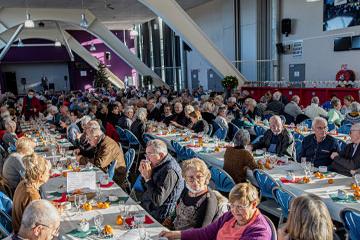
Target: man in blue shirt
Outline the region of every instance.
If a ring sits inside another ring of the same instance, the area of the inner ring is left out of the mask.
[[[302,145],[301,158],[305,157],[307,161],[313,162],[315,167],[322,166],[329,166],[333,161],[330,156],[334,152],[339,152],[339,148],[337,140],[333,137],[327,134],[327,122],[325,118],[319,117],[315,117],[312,123],[312,129],[314,133],[307,136],[303,139]]]

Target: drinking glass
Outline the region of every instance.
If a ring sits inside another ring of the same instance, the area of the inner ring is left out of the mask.
[[[76,209],[76,213],[79,213],[80,209],[80,202],[79,195],[74,195],[74,205]]]
[[[86,194],[83,194],[78,196],[80,208],[87,202],[87,198]]]
[[[355,174],[354,177],[355,182],[357,186],[360,186],[360,174]]]
[[[306,157],[302,157],[301,160],[301,166],[304,170],[306,166]]]
[[[99,212],[97,212],[94,218],[94,224],[98,232],[98,237],[101,233],[102,226],[104,219],[103,215]]]

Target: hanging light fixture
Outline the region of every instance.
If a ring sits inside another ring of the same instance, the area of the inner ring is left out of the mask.
[[[24,47],[24,45],[20,37],[18,40],[17,47]]]
[[[57,47],[61,47],[62,46],[61,42],[57,39],[56,39],[54,44],[56,48]]]
[[[95,47],[94,43],[91,43],[90,49],[88,49],[92,52],[96,51],[96,47]]]
[[[31,18],[30,14],[28,10],[28,3],[27,1],[25,2],[26,6],[26,19],[24,23],[24,27],[27,28],[33,28],[35,27],[35,23],[34,22]]]
[[[133,37],[137,37],[139,34],[137,30],[136,29],[135,25],[134,25],[130,32],[130,36]]]
[[[88,26],[88,22],[85,15],[83,0],[82,1],[82,7],[83,13],[81,14],[80,27],[84,28],[88,28],[89,24]]]

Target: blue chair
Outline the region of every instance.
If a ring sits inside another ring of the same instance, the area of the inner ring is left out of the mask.
[[[112,180],[114,176],[117,162],[117,160],[113,160],[110,165],[109,164],[107,175],[108,173],[109,179],[110,179]]]
[[[137,137],[130,131],[126,129],[124,130],[127,138],[128,144],[129,142],[128,148],[132,147],[133,148],[135,149],[136,155],[136,164],[135,169],[139,168],[138,167],[138,161],[140,153],[141,148],[141,144]]]
[[[124,154],[126,155],[124,155],[126,166],[126,172],[128,173],[134,161],[135,157],[135,150],[131,148]]]
[[[262,120],[269,120],[273,115],[274,114],[264,114]]]
[[[295,147],[296,157],[296,161],[300,162],[302,147],[302,141],[297,139],[295,139]]]
[[[190,159],[196,157],[197,155],[193,150],[187,147],[184,147],[180,145],[177,141],[173,140],[171,140],[171,144],[174,149],[177,156],[176,158],[178,162],[182,162],[181,161]]]
[[[304,135],[298,133],[294,131],[293,134],[293,136],[295,140],[300,140],[301,142],[304,138]]]
[[[151,135],[146,133],[144,133],[143,136],[144,143],[147,144],[147,142],[154,139],[155,138]]]
[[[340,213],[340,217],[344,226],[346,231],[347,231],[350,240],[356,240],[360,239],[360,227],[359,229],[360,223],[360,211],[355,209],[348,208],[344,208]]]
[[[231,141],[232,141],[237,132],[241,129],[240,128],[231,122],[228,123],[229,127],[227,135],[227,138]]]
[[[267,130],[263,127],[256,125],[254,125],[254,130],[256,134],[257,138],[258,137],[262,135],[264,135],[264,134],[266,131]]]
[[[142,184],[142,177],[143,176],[139,175],[136,180],[133,186],[133,190],[135,190],[137,192],[144,192],[145,190],[143,185]]]
[[[334,123],[330,122],[328,124],[328,131],[331,131],[336,129],[336,125]]]
[[[347,144],[345,144],[347,143],[341,140],[338,140],[338,144],[339,146],[340,152],[343,152]]]
[[[13,205],[12,201],[5,193],[1,192],[0,193],[0,210],[4,212],[9,215],[11,215],[12,211],[12,205]]]
[[[9,236],[12,231],[12,220],[10,216],[6,213],[4,211],[0,210],[0,235],[4,237],[4,238],[8,236]]]
[[[253,172],[256,180],[260,189],[261,195],[263,197],[269,198],[270,199],[274,199],[272,192],[274,187],[279,187],[279,184],[269,175],[265,172],[259,169],[255,169]]]
[[[329,111],[332,107],[331,101],[326,101],[322,106],[323,109],[327,111]]]
[[[345,124],[338,128],[338,133],[345,134],[350,134],[350,130],[352,125],[350,124]]]
[[[290,192],[283,189],[284,188],[278,187],[274,187],[273,192],[273,196],[280,207],[282,211],[282,213],[279,219],[279,225],[283,223],[284,218],[287,218],[288,216],[289,211],[291,202],[296,196]]]
[[[222,127],[217,123],[217,122],[213,120],[211,125],[213,126],[213,134],[220,128]]]
[[[306,125],[307,127],[311,129],[312,127],[312,120],[311,119],[307,119],[302,122],[302,123]]]
[[[118,133],[120,138],[120,142],[123,144],[128,144],[127,136],[126,135],[124,129],[120,128],[122,127],[116,126],[116,130]]]
[[[212,135],[213,131],[213,125],[212,124],[208,124],[209,128],[208,133],[207,133],[210,137]]]
[[[211,181],[214,185],[216,190],[221,191],[219,192],[229,193],[231,190],[235,185],[235,183],[231,176],[226,172],[222,169],[214,166],[209,166],[209,168],[211,175]]]
[[[223,128],[219,127],[221,128],[218,128],[215,132],[213,136],[215,137],[215,135],[218,139],[222,140],[226,140],[225,139],[227,135],[227,129]]]

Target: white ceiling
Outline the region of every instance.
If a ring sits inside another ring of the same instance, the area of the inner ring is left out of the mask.
[[[136,0],[83,0],[84,8],[89,10],[107,26],[111,29],[124,29],[129,28],[134,24],[142,23],[150,20],[156,17],[154,13],[141,3]],[[27,0],[27,4],[30,9],[31,14],[31,8],[53,8],[76,9],[82,9],[82,0]],[[176,0],[185,10],[187,10],[210,1],[212,0]],[[16,7],[25,8],[26,4],[25,0],[0,0],[0,6],[5,8]]]

